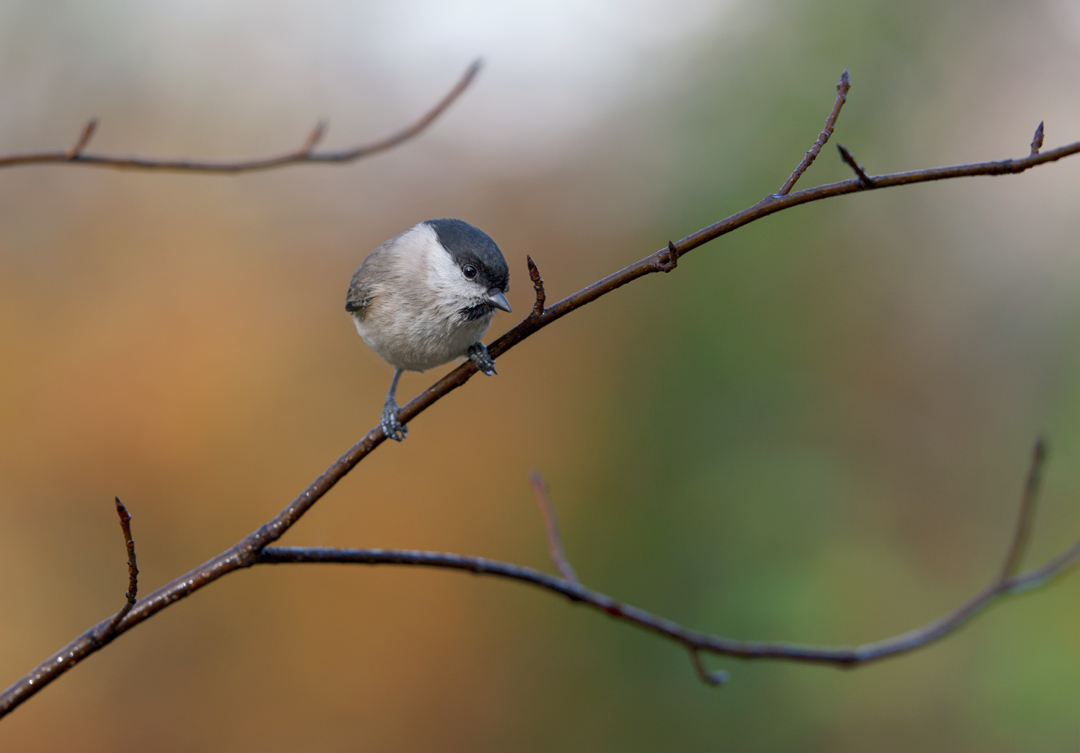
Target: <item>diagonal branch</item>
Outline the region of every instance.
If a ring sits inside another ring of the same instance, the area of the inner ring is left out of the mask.
[[[871,188],[875,187],[873,181],[854,157],[842,144],[838,144],[838,149],[841,155],[842,160],[851,167],[858,177],[860,182],[864,188]]]
[[[133,169],[213,173],[236,173],[266,170],[300,163],[349,163],[382,151],[386,151],[416,136],[447,110],[472,82],[480,70],[481,59],[472,63],[456,84],[435,106],[414,122],[382,138],[342,150],[319,152],[314,151],[327,129],[327,121],[319,121],[299,149],[276,156],[252,159],[218,160],[89,154],[83,151],[98,126],[98,119],[90,119],[78,139],[71,149],[11,155],[0,155],[0,168],[32,164],[75,164],[108,167],[119,169]]]
[[[845,68],[837,85],[837,97],[832,111],[827,119],[825,126],[812,146],[781,188],[776,195],[781,196],[787,195],[804,172],[814,161],[822,148],[832,134],[841,109],[846,102],[846,97],[850,87],[850,72]]]
[[[551,502],[548,484],[542,475],[537,471],[531,474],[530,481],[532,488],[543,518],[549,546],[549,554],[553,563],[566,581],[576,583],[580,582],[565,553],[559,528],[557,515]]]
[[[69,150],[65,154],[67,160],[72,161],[78,157],[89,142],[95,132],[98,125],[98,118],[91,118],[84,127],[78,139]]]
[[[1018,520],[1013,539],[998,581],[1004,583],[1016,573],[1020,566],[1030,533],[1041,480],[1042,471],[1047,452],[1045,440],[1040,437],[1035,444],[1029,469],[1022,494]]]
[[[139,600],[110,633],[111,617],[101,622],[57,652],[0,695],[0,718],[82,660],[131,628],[183,598],[230,573],[259,563],[263,549],[277,540],[354,467],[386,440],[380,427],[376,426],[317,478],[279,514],[233,546]],[[1015,174],[1080,152],[1080,141],[1021,158],[932,168],[871,177],[871,186],[856,178],[782,195],[770,195],[750,207],[702,229],[573,294],[536,314],[536,310],[489,346],[489,353],[496,358],[549,324],[636,279],[670,268],[672,261],[713,240],[774,213],[803,204],[862,191],[971,176]],[[1072,566],[1080,555],[1080,542],[1042,568],[989,587],[990,597],[980,594],[958,609],[959,616],[950,618],[961,622],[1001,593],[1036,587]],[[401,422],[407,423],[466,382],[478,371],[473,361],[466,361],[404,406],[400,412]],[[774,644],[745,643],[740,654],[750,657],[778,657]],[[875,643],[845,653],[845,664],[864,660],[878,650]],[[785,650],[784,657],[820,661],[813,648],[797,647]],[[892,647],[891,653],[913,649],[917,644],[902,648]],[[946,625],[935,627],[943,633],[953,628]],[[712,650],[707,640],[700,650]]]

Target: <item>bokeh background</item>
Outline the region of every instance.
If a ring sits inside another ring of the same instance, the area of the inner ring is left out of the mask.
[[[370,249],[423,218],[461,216],[490,232],[511,262],[513,315],[498,314],[488,341],[513,325],[532,305],[524,255],[537,259],[553,301],[775,191],[820,131],[842,69],[851,67],[853,88],[835,136],[876,173],[1026,154],[1036,123],[1045,119],[1048,147],[1080,139],[1080,4],[1075,1],[660,1],[152,2],[67,2],[0,4],[0,153],[68,146],[91,115],[102,120],[89,151],[218,157],[266,155],[298,146],[318,118],[330,119],[327,147],[347,146],[391,131],[432,105],[478,55],[486,66],[473,88],[422,138],[349,167],[308,166],[234,177],[121,172],[63,165],[0,170],[0,684],[5,686],[121,604],[127,578],[113,495],[131,508],[144,594],[220,551],[262,524],[375,423],[392,371],[363,347],[342,307],[350,274]],[[1034,437],[1045,432],[1052,450],[1028,564],[1037,565],[1080,535],[1080,158],[1014,176],[951,181],[832,200],[775,215],[686,256],[675,274],[644,279],[572,315],[499,359],[499,378],[476,379],[415,421],[407,443],[383,446],[312,510],[282,543],[415,548],[472,553],[550,569],[527,474],[536,467],[549,478],[570,557],[586,584],[694,627],[732,637],[838,644],[879,640],[937,617],[981,587],[1001,565]],[[780,663],[708,661],[733,673],[727,688],[704,687],[680,647],[525,586],[438,571],[300,566],[238,572],[148,621],[0,722],[2,751],[341,751],[872,750],[1055,751],[1080,749],[1080,576],[993,608],[957,634],[918,653],[850,672]],[[830,144],[800,186],[849,178]],[[442,374],[406,375],[399,395],[407,400]]]

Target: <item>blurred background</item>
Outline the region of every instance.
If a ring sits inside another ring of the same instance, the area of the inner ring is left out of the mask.
[[[845,66],[854,84],[834,137],[874,173],[1025,155],[1040,119],[1050,147],[1080,139],[1080,5],[1074,0],[915,2],[672,0],[316,2],[70,2],[0,4],[0,153],[68,147],[91,115],[102,121],[88,151],[229,158],[296,149],[319,118],[330,119],[326,147],[343,147],[393,131],[434,104],[478,55],[486,64],[474,86],[419,140],[352,166],[306,166],[238,176],[133,173],[66,165],[0,170],[0,686],[5,686],[122,604],[127,578],[114,494],[132,510],[144,594],[218,553],[271,517],[376,423],[392,370],[364,347],[343,308],[350,274],[377,244],[427,217],[462,217],[489,232],[511,262],[513,315],[497,315],[488,342],[526,315],[533,301],[524,256],[534,256],[553,301],[775,191],[820,132]],[[549,478],[570,558],[585,584],[698,629],[734,638],[841,644],[878,640],[933,620],[983,586],[1001,566],[1035,436],[1045,432],[1052,450],[1027,565],[1037,566],[1080,536],[1080,157],[1015,176],[958,180],[835,199],[775,215],[685,256],[675,274],[646,278],[566,318],[500,358],[498,378],[477,378],[413,422],[407,443],[383,445],[289,532],[282,543],[427,549],[483,555],[551,570],[527,473],[537,468]],[[1080,576],[999,605],[950,638],[916,653],[849,672],[772,662],[707,661],[733,673],[728,687],[705,688],[680,647],[518,583],[414,569],[296,566],[238,572],[147,621],[0,722],[0,749],[15,751],[344,751],[871,750],[1056,751],[1080,747]],[[850,178],[831,144],[798,187]],[[451,368],[403,378],[403,403]]]

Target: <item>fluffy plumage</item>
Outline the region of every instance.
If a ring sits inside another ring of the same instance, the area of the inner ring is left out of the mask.
[[[352,277],[345,308],[351,313],[357,330],[368,346],[397,369],[384,409],[382,425],[387,436],[402,440],[408,431],[399,421],[395,393],[401,371],[423,371],[460,357],[471,357],[486,374],[494,373],[493,362],[480,340],[490,325],[496,308],[511,311],[505,296],[509,283],[509,270],[501,251],[489,236],[462,220],[440,219],[423,222],[382,244],[366,258]]]

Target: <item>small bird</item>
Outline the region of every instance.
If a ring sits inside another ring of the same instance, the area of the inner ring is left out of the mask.
[[[407,435],[407,427],[400,422],[396,391],[402,371],[424,371],[460,357],[469,357],[485,375],[494,375],[494,360],[480,340],[488,328],[496,310],[512,311],[505,295],[509,286],[509,268],[499,248],[487,234],[460,219],[436,219],[425,221],[389,240],[370,253],[352,277],[345,308],[352,316],[358,332],[368,346],[396,369],[380,420],[385,436],[401,442]]]

